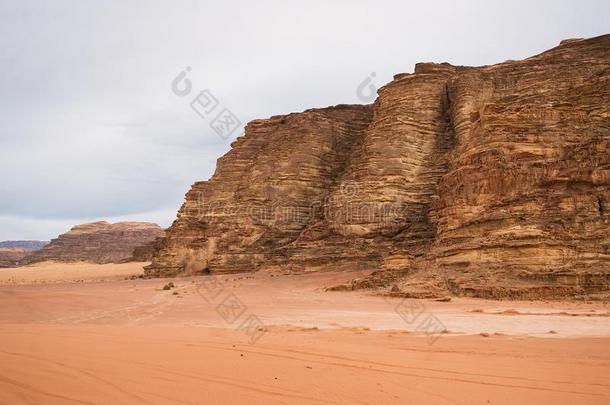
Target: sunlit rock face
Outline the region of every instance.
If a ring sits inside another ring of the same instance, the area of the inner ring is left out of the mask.
[[[460,295],[497,297],[544,296],[543,290],[558,294],[594,293],[608,289],[610,266],[610,231],[608,209],[610,198],[610,35],[590,39],[564,41],[560,46],[522,61],[510,61],[486,67],[467,67],[428,63],[417,64],[413,74],[400,74],[380,90],[374,105],[329,107],[253,121],[225,156],[219,159],[216,172],[209,181],[194,183],[166,237],[155,244],[154,263],[146,270],[149,276],[253,271],[277,268],[294,271],[365,267],[412,274],[420,284],[429,275],[436,287]]]
[[[183,273],[255,271],[266,263],[281,261],[278,250],[296,240],[322,208],[332,187],[338,182],[347,165],[351,154],[371,120],[373,107],[343,105],[249,122],[244,136],[234,141],[232,150],[218,160],[216,172],[209,181],[195,183],[186,196],[185,201],[155,256],[153,263],[148,270],[149,275],[171,275]]]
[[[510,286],[536,290],[540,284],[555,282],[566,287],[583,287],[583,291],[608,287],[610,268],[610,225],[607,207],[610,197],[610,35],[587,40],[569,41],[540,55],[520,61],[479,68],[460,69],[458,75],[450,83],[451,113],[455,144],[448,171],[439,184],[439,199],[434,208],[439,219],[436,237],[429,255],[440,268],[450,270],[447,283],[456,293],[479,296],[511,295]]]

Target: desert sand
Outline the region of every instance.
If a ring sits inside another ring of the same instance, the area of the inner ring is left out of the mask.
[[[603,303],[489,301],[454,298],[449,302],[378,297],[370,292],[327,292],[325,288],[368,273],[364,271],[293,275],[264,273],[166,279],[137,279],[143,263],[108,265],[44,263],[23,268],[0,270],[0,404],[301,404],[318,403],[343,404],[605,404],[610,402],[610,305]],[[443,328],[432,333],[420,325],[431,316]]]
[[[0,269],[0,285],[13,284],[24,284],[74,282],[87,282],[113,280],[119,280],[127,277],[141,274],[143,263],[135,262],[131,262],[120,264],[98,264],[82,262],[76,263],[42,262],[17,268],[8,268]]]

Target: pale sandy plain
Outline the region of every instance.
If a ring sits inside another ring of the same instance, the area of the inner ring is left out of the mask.
[[[453,298],[450,302],[387,299],[368,292],[325,292],[325,287],[346,281],[367,272],[344,272],[292,275],[262,273],[225,276],[146,280],[128,278],[142,273],[141,263],[106,265],[46,263],[21,269],[0,269],[0,404],[433,404],[610,404],[610,307],[607,303],[505,302]],[[432,316],[446,332],[427,334],[422,322]],[[265,326],[250,328],[238,329],[244,320],[259,319]],[[226,312],[228,303],[240,304]],[[176,288],[162,290],[171,281]]]

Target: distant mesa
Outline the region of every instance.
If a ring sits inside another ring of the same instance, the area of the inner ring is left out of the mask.
[[[38,250],[48,244],[48,241],[24,240],[20,240],[18,241],[4,241],[0,242],[0,267],[15,267],[25,257],[33,251]]]
[[[68,262],[75,262],[82,261],[102,264],[107,263],[119,263],[131,261],[147,261],[151,260],[152,250],[147,245],[154,243],[155,239],[164,236],[164,230],[156,224],[145,222],[120,222],[112,224],[105,221],[100,221],[75,226],[69,231],[52,240],[41,249],[31,252],[19,261],[20,265],[28,264],[45,261]]]

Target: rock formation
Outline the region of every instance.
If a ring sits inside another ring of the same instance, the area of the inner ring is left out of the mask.
[[[18,241],[4,241],[0,242],[0,267],[13,267],[17,266],[19,262],[31,252],[40,249],[45,246],[48,242],[45,241],[22,240]]]
[[[610,34],[592,39],[563,41],[558,47],[522,61],[510,61],[485,67],[467,67],[430,63],[417,64],[413,74],[397,74],[392,82],[380,89],[372,106],[338,106],[252,121],[227,155],[220,158],[213,178],[193,185],[166,237],[158,242],[153,263],[146,270],[149,276],[262,270],[277,267],[298,271],[361,266],[381,270],[374,277],[359,284],[367,286],[391,282],[393,293],[416,296],[452,294],[496,298],[530,298],[591,295],[610,291],[610,218],[608,213],[610,176]]]
[[[103,221],[75,226],[69,231],[52,240],[49,244],[40,250],[33,252],[23,259],[19,264],[27,264],[44,261],[72,262],[83,261],[97,263],[117,263],[134,260],[134,250],[164,235],[164,231],[157,224],[142,222],[120,222],[112,224]],[[143,259],[142,254],[138,253],[136,260]]]
[[[141,245],[135,247],[132,253],[131,261],[140,262],[148,262],[152,261],[154,254],[158,247],[163,237],[158,236],[153,240]]]
[[[604,289],[610,285],[610,217],[606,209],[610,194],[610,35],[587,40],[565,42],[560,46],[527,60],[474,69],[462,69],[451,85],[453,126],[456,142],[448,170],[439,185],[439,198],[433,209],[439,219],[435,240],[429,255],[442,270],[453,270],[446,279],[447,285],[455,294],[491,297],[517,296],[537,297],[555,287],[558,294],[594,292],[598,287]]]
[[[16,267],[21,260],[28,255],[31,251],[26,249],[20,248],[0,248],[0,268],[5,267]]]
[[[338,181],[347,164],[352,150],[370,121],[372,113],[371,106],[338,106],[333,108],[317,109],[250,122],[246,128],[246,135],[234,141],[232,150],[218,160],[216,172],[209,181],[197,182],[188,193],[176,220],[161,243],[148,274],[172,275],[183,273],[249,271],[257,269],[264,263],[283,262],[283,256],[277,249],[295,240],[310,222],[312,211],[321,206],[329,191]]]

